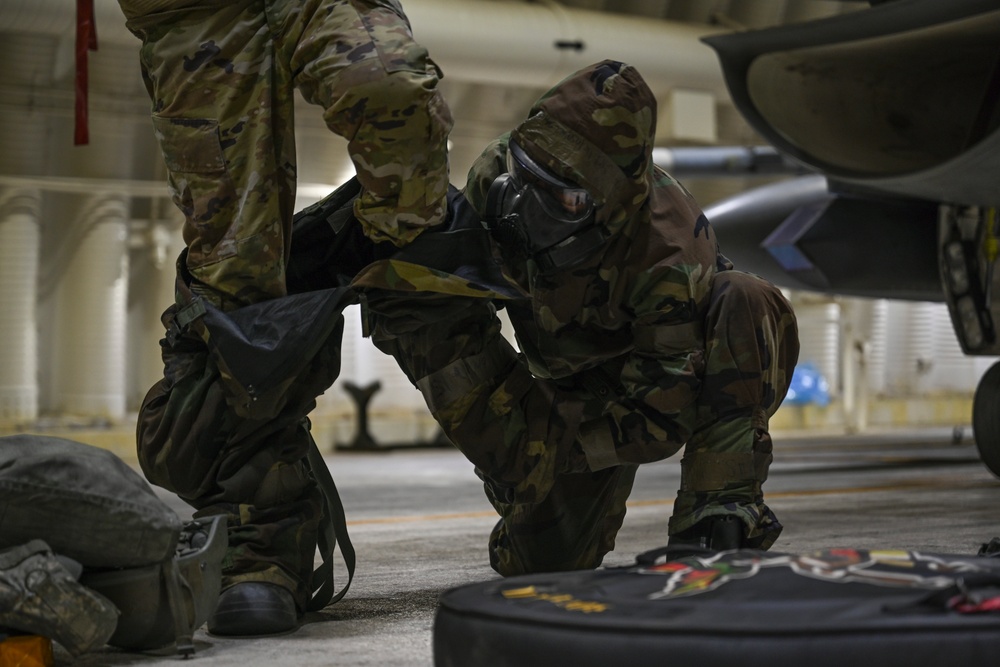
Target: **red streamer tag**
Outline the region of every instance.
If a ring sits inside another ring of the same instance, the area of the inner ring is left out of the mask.
[[[85,145],[89,143],[88,113],[88,67],[87,54],[88,50],[97,50],[97,41],[96,28],[94,20],[94,0],[77,0],[77,18],[75,52],[75,112],[74,145]]]

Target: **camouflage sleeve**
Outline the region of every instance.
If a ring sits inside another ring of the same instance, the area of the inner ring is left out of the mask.
[[[697,396],[697,386],[705,344],[701,320],[703,308],[710,296],[714,267],[695,264],[678,264],[654,269],[644,274],[633,306],[636,319],[633,325],[634,348],[621,374],[628,394],[661,412],[675,412],[691,404]]]
[[[355,212],[369,237],[376,241],[390,241],[399,246],[407,244],[425,228],[442,222],[445,214],[445,199],[449,183],[447,141],[453,123],[451,113],[438,87],[441,74],[425,49],[413,40],[408,22],[396,2],[344,3],[358,12],[356,30],[345,34],[359,36],[352,42],[347,36],[334,54],[324,54],[317,62],[324,76],[314,78],[314,85],[299,85],[307,100],[320,102],[325,108],[324,117],[329,128],[346,139],[363,192],[355,204]]]
[[[592,467],[599,468],[619,462],[648,462],[671,456],[689,439],[695,424],[695,406],[701,391],[705,365],[705,344],[702,322],[704,306],[710,297],[714,267],[695,263],[672,262],[668,259],[638,274],[631,288],[630,306],[635,316],[632,326],[634,346],[630,353],[604,364],[598,371],[611,385],[605,395],[613,397],[605,403],[601,416],[585,424],[581,430],[581,439]]]
[[[491,483],[514,495],[523,503],[540,502],[552,484],[552,474],[557,465],[570,465],[567,460],[581,412],[572,400],[563,400],[552,383],[532,376],[527,365],[501,333],[501,323],[492,304],[487,300],[426,293],[408,293],[368,290],[365,309],[371,339],[378,349],[393,356],[412,383],[421,391],[428,408],[449,438]]]
[[[580,439],[592,469],[599,469],[624,462],[644,463],[672,456],[690,437],[695,425],[695,407],[701,388],[705,365],[705,346],[700,319],[678,320],[677,308],[670,291],[683,290],[684,266],[648,274],[647,279],[655,280],[655,287],[645,291],[638,305],[638,318],[633,325],[634,347],[630,353],[602,365],[596,372],[600,379],[582,378],[579,382],[595,395],[594,382],[610,383],[603,395],[609,396],[599,417],[592,418],[581,426]]]
[[[668,456],[687,441],[694,427],[695,405],[698,401],[705,369],[706,347],[703,320],[710,299],[717,266],[717,241],[709,223],[694,199],[680,183],[664,172],[657,172],[657,188],[652,199],[651,241],[639,241],[665,243],[666,252],[635,273],[628,289],[628,306],[634,318],[632,325],[634,348],[619,364],[617,376],[623,400],[609,405],[606,415],[618,444],[660,452]]]

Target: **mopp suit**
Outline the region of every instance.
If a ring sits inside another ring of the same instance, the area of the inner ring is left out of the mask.
[[[767,423],[785,395],[798,354],[796,317],[778,289],[760,278],[736,270],[720,252],[712,227],[686,189],[652,163],[656,101],[635,68],[606,60],[572,75],[541,97],[524,122],[489,146],[472,168],[464,194],[492,231],[495,257],[517,294],[490,293],[485,300],[460,276],[423,271],[417,262],[390,260],[366,269],[354,282],[365,293],[373,342],[398,360],[452,440],[474,464],[500,517],[490,541],[491,564],[502,574],[596,567],[614,546],[637,465],[667,458],[683,448],[682,479],[669,526],[670,540],[711,542],[715,526],[726,520],[736,531],[711,546],[770,547],[782,527],[764,502],[762,488],[773,453]],[[553,235],[530,226],[545,224],[533,214],[551,203],[521,180],[560,194],[564,208]],[[497,211],[495,191],[510,169],[534,172],[514,181],[513,214]],[[511,318],[519,353],[501,335],[494,304],[503,306]],[[432,285],[445,296],[412,292]]]

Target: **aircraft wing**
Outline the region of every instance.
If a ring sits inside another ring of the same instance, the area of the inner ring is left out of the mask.
[[[995,180],[1000,168],[1000,7],[996,0],[896,0],[826,19],[768,29],[711,36],[703,40],[717,51],[732,100],[748,122],[778,150],[825,174],[835,191],[881,194],[975,206],[1000,206],[1000,191]]]
[[[795,206],[755,248],[766,250],[765,268],[823,292],[892,296],[916,295],[934,272],[964,352],[977,355],[1000,355],[1000,272],[995,271],[1000,245],[1000,4],[995,0],[872,0],[870,7],[823,20],[704,38],[719,56],[732,99],[749,124],[780,151],[825,176],[827,193],[813,192],[814,201]],[[973,426],[977,446],[987,467],[1000,478],[1000,366],[998,362],[980,379],[973,405]],[[724,245],[729,218],[739,219],[739,210],[725,202],[705,210]]]
[[[732,253],[736,265],[748,265],[780,284],[840,294],[947,301],[963,349],[970,354],[999,355],[1000,277],[994,270],[1000,249],[1000,5],[996,0],[888,0],[854,12],[815,21],[703,38],[718,54],[733,103],[754,129],[783,153],[826,177],[828,196],[790,211],[753,246],[736,243]],[[726,236],[745,222],[727,201],[705,210],[727,251]]]

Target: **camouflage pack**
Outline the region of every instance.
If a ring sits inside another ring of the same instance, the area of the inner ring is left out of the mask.
[[[211,615],[219,595],[222,557],[226,546],[225,522],[221,518],[185,523],[153,491],[137,472],[109,451],[62,438],[29,434],[0,437],[0,550],[4,550],[7,566],[0,560],[0,576],[13,605],[0,622],[8,627],[52,637],[75,655],[107,643],[122,648],[140,650],[159,648],[175,643],[179,653],[193,653],[192,634]],[[60,582],[48,592],[34,590],[13,574],[19,568],[27,573],[44,571],[48,580]],[[32,612],[52,594],[70,606],[57,616]],[[76,629],[78,623],[91,623],[97,613],[117,619],[108,627]],[[72,613],[72,603],[84,604],[92,613]]]

